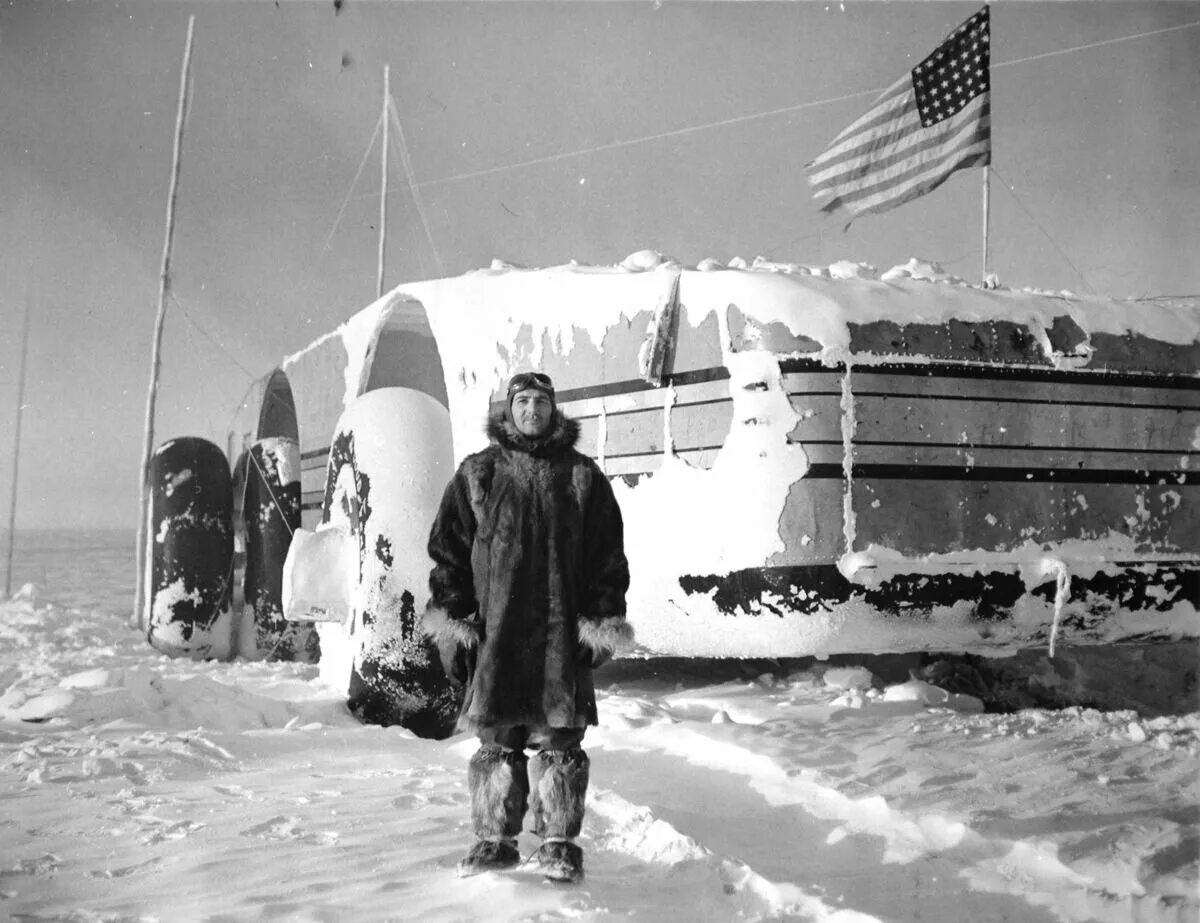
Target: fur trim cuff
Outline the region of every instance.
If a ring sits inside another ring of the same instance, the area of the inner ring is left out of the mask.
[[[477,647],[479,639],[479,629],[474,621],[452,618],[445,609],[430,605],[425,611],[421,621],[421,631],[441,648],[451,644],[460,645],[468,649]]]
[[[621,616],[610,616],[599,619],[582,618],[579,622],[579,643],[594,652],[609,654],[628,649],[633,645],[634,633],[632,626]]]

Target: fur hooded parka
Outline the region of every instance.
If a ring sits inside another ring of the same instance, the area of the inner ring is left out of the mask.
[[[431,599],[424,617],[424,630],[445,651],[450,644],[466,648],[474,667],[467,680],[460,725],[470,729],[510,725],[581,727],[598,722],[591,666],[594,658],[628,646],[634,633],[625,618],[625,596],[629,581],[621,514],[609,482],[595,462],[575,449],[579,424],[555,410],[547,433],[535,439],[525,436],[500,413],[490,417],[486,428],[492,444],[464,460],[446,489],[431,532],[428,549],[434,565],[430,578]]]

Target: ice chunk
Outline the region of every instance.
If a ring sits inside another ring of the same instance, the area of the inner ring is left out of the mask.
[[[870,670],[863,667],[846,667],[844,668],[833,668],[826,671],[823,676],[824,685],[837,689],[845,689],[849,690],[869,688],[873,684],[874,678]]]
[[[984,709],[982,701],[970,695],[952,693],[917,679],[912,679],[905,683],[891,686],[884,690],[882,700],[886,702],[918,702],[928,707],[948,708],[956,711],[969,712],[982,712]]]
[[[336,526],[328,526],[313,532],[301,528],[295,531],[284,565],[283,576],[283,609],[285,618],[297,621],[343,621],[351,611],[353,589],[357,566],[356,545],[352,536],[345,530]]]

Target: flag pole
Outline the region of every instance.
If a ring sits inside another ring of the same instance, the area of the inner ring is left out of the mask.
[[[981,280],[986,286],[989,272],[989,210],[990,200],[989,167],[986,163],[982,169],[982,271]]]
[[[989,265],[989,223],[990,201],[990,150],[989,155],[982,168],[982,235],[982,270],[981,281],[984,285],[988,285]],[[991,34],[990,21],[990,7],[986,2],[982,10],[988,14],[988,40],[990,45]],[[988,70],[989,96],[990,98],[990,55],[989,53]],[[990,124],[989,126],[989,149],[990,147]]]
[[[159,298],[153,338],[151,372],[146,408],[146,416],[141,473],[141,501],[137,537],[137,573],[135,593],[134,617],[143,630],[149,623],[143,610],[147,599],[146,585],[148,581],[147,560],[149,553],[148,525],[150,514],[150,475],[154,435],[155,409],[161,360],[161,347],[167,302],[170,285],[170,261],[175,221],[175,213],[184,126],[187,112],[189,78],[195,18],[192,14],[189,19],[182,67],[167,211],[165,239],[160,278]]]
[[[27,292],[24,314],[21,355],[19,369],[13,456],[13,464],[8,525],[8,541],[5,592],[6,599],[11,597],[13,560],[15,541],[15,517],[18,494],[18,477],[20,454],[21,428],[26,378],[27,358],[30,323],[30,298]]]
[[[388,118],[390,91],[390,67],[385,64],[384,73],[383,128],[381,166],[381,193],[380,200],[377,290],[376,297],[381,298],[384,290],[387,217],[389,135]]]

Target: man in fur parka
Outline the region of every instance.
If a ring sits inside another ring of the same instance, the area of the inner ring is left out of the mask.
[[[593,460],[574,449],[580,426],[557,410],[552,381],[540,372],[516,374],[508,384],[504,410],[488,418],[489,447],[465,459],[447,487],[429,539],[431,599],[424,617],[425,632],[436,641],[448,677],[466,685],[459,726],[475,731],[481,744],[469,763],[468,780],[476,841],[458,867],[460,876],[518,865],[517,839],[528,807],[541,845],[533,857],[548,879],[571,882],[583,878],[583,853],[574,840],[581,831],[590,760],[581,746],[587,726],[598,723],[592,671],[634,637],[625,617],[625,596],[629,581],[621,514],[608,480]]]

